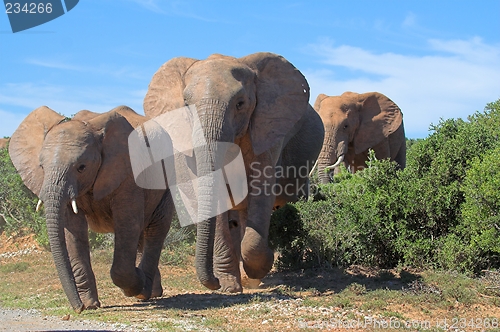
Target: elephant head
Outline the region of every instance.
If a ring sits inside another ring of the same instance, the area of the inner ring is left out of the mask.
[[[188,58],[175,58],[165,63],[154,75],[144,101],[145,114],[151,118],[187,105],[195,105],[200,124],[191,128],[193,146],[205,146],[195,152],[198,181],[198,216],[211,215],[208,211],[214,203],[216,187],[207,175],[221,166],[217,156],[224,156],[220,142],[235,143],[240,146],[247,166],[249,160],[261,158],[275,164],[286,136],[308,109],[309,87],[304,77],[294,66],[281,56],[269,53],[257,53],[241,58],[236,58],[220,55],[213,55],[204,60],[199,60]],[[269,222],[274,197],[268,199],[271,203],[260,207],[263,212],[257,212],[258,206],[248,206],[249,224],[252,230],[246,233],[244,239],[256,254],[253,260],[262,262],[266,274],[272,266],[273,255],[267,246],[267,238]],[[219,281],[214,275],[213,266],[215,223],[216,217],[210,217],[197,224],[196,266],[198,278],[209,289],[218,289],[220,285]],[[264,223],[256,220],[268,218]]]
[[[12,161],[27,187],[43,201],[45,206],[47,229],[51,250],[58,274],[64,290],[73,308],[79,312],[90,305],[82,303],[78,293],[66,245],[64,228],[74,214],[78,214],[78,198],[91,191],[94,200],[99,201],[112,193],[131,172],[126,169],[130,162],[128,156],[127,137],[133,129],[126,119],[115,111],[100,115],[92,114],[81,115],[81,118],[89,118],[89,121],[69,120],[47,107],[42,106],[31,112],[24,120],[13,134],[9,147],[9,151]]]
[[[317,97],[314,108],[320,115],[325,127],[325,136],[323,146],[318,159],[319,178],[323,184],[329,182],[328,172],[343,163],[347,168],[351,163],[355,168],[364,165],[367,155],[368,149],[376,146],[396,131],[402,124],[402,113],[398,106],[388,98],[380,93],[374,92],[360,94],[351,92],[346,92],[339,96],[328,96],[322,93]]]

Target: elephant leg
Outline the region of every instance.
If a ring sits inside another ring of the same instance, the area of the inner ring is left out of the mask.
[[[238,212],[236,211],[228,211],[217,216],[216,227],[216,236],[214,246],[214,271],[215,275],[219,280],[221,286],[220,290],[224,292],[229,292],[233,293],[242,291],[241,280],[241,276],[239,267],[240,257],[240,240],[241,242]]]
[[[400,169],[404,169],[406,166],[406,141],[403,123],[394,133],[389,136],[389,143],[391,151],[391,159],[398,163]]]
[[[269,248],[268,239],[270,220],[274,203],[276,197],[274,193],[277,188],[275,188],[276,180],[273,166],[270,172],[256,172],[251,174],[250,189],[247,197],[248,203],[245,232],[242,240],[241,249],[244,270],[250,279],[261,279],[271,270],[274,260],[274,252]],[[262,166],[264,170],[273,163],[271,158],[262,154],[259,162]]]
[[[95,276],[91,267],[90,254],[90,250],[88,234],[88,225],[83,214],[76,215],[69,211],[69,219],[65,229],[65,237],[68,254],[77,288],[80,298],[86,309],[96,309],[101,305],[98,299],[98,295]]]
[[[384,139],[379,143],[371,148],[373,149],[375,153],[375,157],[379,160],[386,159],[391,157],[391,151],[388,139]]]
[[[307,199],[309,195],[309,174],[315,163],[322,148],[324,139],[324,126],[322,121],[318,114],[312,108],[304,118],[299,130],[293,134],[286,144],[281,153],[281,160],[278,164],[281,168],[281,172],[277,172],[277,182],[280,183],[281,190],[277,194],[276,201],[274,205],[275,209],[283,206],[288,202],[295,202],[301,198]]]
[[[161,277],[158,266],[161,253],[167,233],[168,233],[173,214],[173,205],[171,199],[170,192],[166,192],[160,203],[153,214],[152,219],[144,231],[143,251],[139,268],[143,271],[145,278],[144,288],[136,297],[142,300],[147,300],[152,297],[160,297],[163,293],[163,288],[161,284]]]
[[[255,289],[259,288],[260,282],[261,284],[261,279],[252,279],[246,274],[245,269],[243,262],[241,258],[241,241],[243,238],[245,233],[247,221],[247,211],[243,210],[244,211],[238,211],[239,225],[239,233],[238,233],[240,241],[239,246],[240,268],[241,279],[241,283],[244,288]],[[233,230],[232,233],[233,235]]]
[[[397,162],[399,169],[404,169],[406,166],[406,142],[403,142],[403,143],[398,151],[398,152],[395,158],[393,159]]]
[[[151,298],[158,298],[162,296],[163,294],[163,288],[161,282],[161,275],[158,267],[156,267],[156,270],[155,275],[153,281],[153,285],[152,289]]]
[[[139,242],[144,223],[144,195],[141,189],[137,187],[129,190],[122,190],[117,193],[114,200],[116,202],[112,207],[112,211],[115,234],[114,256],[110,274],[114,284],[120,288],[126,296],[135,296],[141,293],[144,287],[145,281],[145,276],[142,270],[136,267],[136,259]],[[146,254],[146,240],[144,240],[144,251]],[[129,197],[134,197],[132,203]],[[123,182],[122,186],[126,185]]]

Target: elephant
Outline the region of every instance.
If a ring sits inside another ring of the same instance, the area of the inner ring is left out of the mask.
[[[379,92],[369,92],[360,94],[352,92],[345,92],[340,96],[328,96],[320,93],[315,101],[314,108],[320,116],[324,124],[325,130],[325,136],[322,149],[317,161],[319,179],[321,183],[328,183],[331,179],[331,169],[336,174],[339,170],[339,165],[343,164],[347,168],[353,173],[366,167],[368,159],[369,148],[373,150],[377,159],[389,159],[395,161],[402,170],[406,164],[406,145],[402,111],[392,100]]]
[[[43,105],[31,112],[14,132],[9,147],[9,154],[24,183],[43,203],[45,208],[47,229],[50,247],[58,275],[69,302],[76,312],[100,307],[95,276],[91,267],[88,234],[88,229],[102,233],[115,232],[113,261],[110,272],[113,283],[120,288],[126,296],[134,296],[141,300],[162,296],[163,290],[158,266],[161,250],[172,220],[173,206],[170,192],[166,190],[146,190],[137,186],[132,175],[127,140],[130,133],[147,119],[124,105],[102,114],[85,111],[78,112],[71,120]],[[136,268],[137,249],[141,252],[141,263]]]
[[[143,104],[145,115],[153,119],[187,106],[194,109],[192,116],[199,119],[199,124],[180,124],[185,139],[191,140],[194,147],[204,146],[185,156],[191,161],[191,170],[197,175],[197,209],[198,215],[195,260],[196,273],[199,280],[207,289],[241,293],[240,262],[249,278],[261,279],[271,270],[275,254],[269,247],[268,240],[270,219],[273,209],[300,198],[307,190],[308,174],[321,149],[324,136],[324,129],[320,118],[309,103],[309,85],[301,72],[282,56],[271,53],[261,52],[238,58],[218,54],[214,54],[203,60],[184,57],[173,58],[162,65],[152,78]],[[230,149],[226,146],[236,146],[241,153],[244,166],[239,175],[243,174],[243,186],[248,190],[241,202],[237,202],[234,191],[229,190],[232,204],[229,209],[212,215],[209,208],[222,202],[218,196],[220,190],[207,175],[220,168]],[[233,219],[229,214],[238,216]]]
[[[0,149],[8,148],[7,147],[9,142],[9,138],[0,138]]]

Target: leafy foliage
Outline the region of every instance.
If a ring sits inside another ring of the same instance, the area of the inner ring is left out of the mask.
[[[277,264],[281,269],[316,266],[343,266],[353,264],[362,264],[387,268],[402,265],[443,268],[465,272],[476,272],[485,268],[500,268],[500,103],[500,99],[487,105],[483,112],[476,112],[466,120],[458,119],[441,120],[437,125],[431,125],[431,134],[425,139],[407,141],[407,166],[403,171],[396,170],[395,164],[385,160],[376,160],[372,153],[366,170],[351,174],[345,171],[335,176],[335,183],[315,186],[314,201],[302,201],[287,205],[274,213],[271,220],[270,239],[271,245],[282,254]],[[36,197],[25,187],[10,160],[7,150],[3,148],[0,152],[0,230],[8,233],[33,232],[41,244],[48,245],[44,215],[35,213]],[[175,223],[167,239],[162,261],[181,266],[193,252],[194,231],[180,228]],[[90,240],[93,248],[109,245],[111,236],[90,233]]]
[[[48,240],[46,230],[45,219],[42,214],[35,213],[37,201],[36,196],[27,188],[26,188],[11,161],[7,149],[0,149],[0,231],[4,231],[8,234],[14,234],[33,233],[37,234],[37,239],[40,244],[48,247]]]
[[[384,267],[393,267],[400,264],[422,267],[433,267],[465,271],[477,271],[486,267],[500,267],[500,233],[500,144],[498,139],[500,132],[500,100],[487,105],[484,112],[477,112],[465,121],[461,119],[441,120],[439,124],[431,126],[431,134],[424,140],[412,140],[408,141],[407,166],[403,171],[397,171],[394,163],[384,160],[376,160],[372,154],[367,169],[353,174],[344,171],[335,176],[335,183],[319,186],[321,193],[323,200],[297,203],[287,206],[285,211],[293,211],[292,217],[286,212],[276,211],[272,219],[273,226],[271,238],[279,238],[279,242],[272,240],[281,253],[280,264],[282,268],[309,265],[346,265],[355,263]]]

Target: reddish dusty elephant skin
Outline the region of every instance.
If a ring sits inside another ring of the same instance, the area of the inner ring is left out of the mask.
[[[8,148],[7,147],[10,139],[8,138],[0,138],[0,149]]]
[[[201,125],[199,129],[183,128],[187,134],[190,130],[194,146],[207,146],[206,151],[195,151],[194,155],[198,180],[198,215],[209,216],[208,210],[216,200],[215,188],[205,175],[217,169],[217,161],[210,156],[220,152],[218,142],[237,144],[241,150],[245,166],[249,193],[244,201],[233,208],[241,217],[234,227],[229,225],[235,220],[225,214],[203,220],[197,224],[196,268],[199,280],[208,288],[232,292],[241,291],[239,261],[241,256],[246,274],[255,279],[264,277],[272,267],[274,256],[268,245],[268,238],[270,218],[273,208],[298,198],[307,181],[308,173],[319,153],[325,132],[320,118],[309,104],[309,86],[302,73],[283,57],[272,53],[256,53],[241,58],[237,58],[215,54],[203,60],[179,57],[167,62],[154,74],[144,101],[144,109],[147,116],[154,118],[185,106],[194,105]],[[279,167],[302,168],[302,173],[277,174]],[[287,184],[288,191],[277,191]],[[240,226],[242,231],[233,231]]]
[[[329,171],[338,172],[341,163],[353,173],[364,168],[368,159],[368,150],[372,149],[378,159],[388,159],[396,161],[400,168],[404,168],[406,164],[406,146],[402,112],[396,104],[383,94],[376,92],[371,92],[360,94],[352,92],[346,92],[339,96],[328,96],[322,93],[317,97],[314,107],[320,116],[324,124],[325,134],[322,150],[318,158],[318,174],[322,184],[330,181]]]

